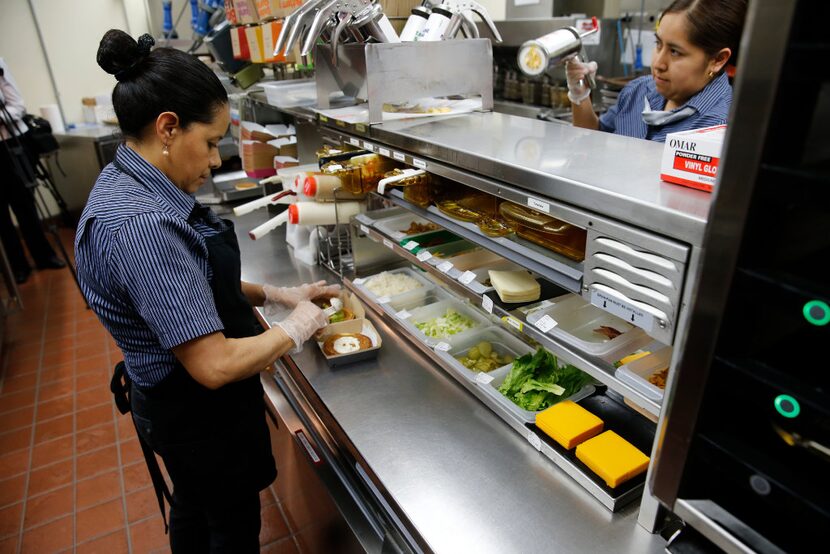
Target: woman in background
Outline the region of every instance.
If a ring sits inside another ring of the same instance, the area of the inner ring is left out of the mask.
[[[596,74],[597,66],[595,62],[583,63],[576,59],[567,63],[568,96],[572,104],[573,122],[575,126],[660,142],[664,142],[667,134],[727,123],[732,96],[732,90],[725,72],[726,62],[733,61],[739,45],[746,9],[746,0],[675,0],[661,15],[656,33],[656,43],[651,68],[651,75],[640,77],[627,84],[620,93],[617,104],[599,117],[595,114],[585,76]]]

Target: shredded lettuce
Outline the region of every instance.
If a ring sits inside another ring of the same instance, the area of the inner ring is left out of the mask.
[[[470,318],[463,315],[451,308],[448,308],[444,315],[429,319],[425,321],[415,323],[415,327],[429,337],[434,338],[446,338],[476,326],[476,322]]]
[[[543,410],[561,400],[574,394],[592,381],[591,377],[572,365],[560,365],[556,357],[541,346],[535,353],[522,356],[516,359],[511,370],[498,390],[518,406],[526,410],[533,411]]]

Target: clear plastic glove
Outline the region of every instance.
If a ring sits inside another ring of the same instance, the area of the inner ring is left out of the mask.
[[[577,55],[566,62],[566,72],[568,91],[568,98],[574,104],[579,104],[590,96],[591,89],[588,85],[588,81],[587,76],[595,76],[598,68],[597,63],[593,61],[584,64]]]
[[[281,304],[290,308],[297,306],[301,301],[319,298],[331,298],[340,295],[340,284],[329,285],[323,280],[314,283],[305,284],[295,287],[277,287],[267,284],[263,285],[263,291],[265,295],[265,301],[264,306],[267,308],[277,304]]]
[[[328,321],[320,308],[307,300],[303,300],[298,303],[293,311],[282,321],[272,322],[272,326],[279,326],[291,339],[296,346],[291,353],[298,353],[302,351],[304,343],[314,335],[316,331],[327,325]]]

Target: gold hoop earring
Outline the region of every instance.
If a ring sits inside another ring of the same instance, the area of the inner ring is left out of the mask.
[[[711,80],[715,75],[713,71],[709,71],[708,76]]]
[[[164,156],[168,156],[169,154],[169,148],[167,144],[164,144],[163,146],[162,153]]]

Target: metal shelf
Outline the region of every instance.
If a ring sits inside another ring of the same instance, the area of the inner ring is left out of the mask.
[[[494,315],[507,327],[515,330],[534,340],[564,361],[584,371],[605,385],[628,399],[651,414],[659,416],[661,405],[649,399],[616,378],[613,365],[598,358],[583,353],[573,346],[563,342],[542,331],[526,321],[525,316],[519,312],[510,312],[491,302],[486,302],[486,306],[492,305],[491,311],[485,308],[482,292],[475,281],[468,285],[461,283],[458,279],[463,273],[454,268],[449,268],[444,271],[438,268],[439,263],[433,258],[423,261],[392,239],[371,226],[371,220],[364,216],[358,216],[354,222],[364,234],[376,242],[381,242],[408,262],[435,276],[451,290],[471,300],[473,304]],[[452,232],[456,232],[449,220],[440,216],[436,216],[430,220]],[[484,241],[474,241],[458,232],[460,236],[496,252]],[[521,264],[516,258],[511,256],[511,261]],[[420,216],[424,210],[415,213]]]
[[[388,198],[395,204],[448,230],[469,241],[479,245],[538,274],[547,280],[577,294],[581,294],[582,277],[583,273],[582,263],[574,262],[554,253],[526,243],[525,244],[503,238],[491,238],[481,233],[476,225],[449,219],[433,206],[423,209],[405,200],[401,191],[392,189],[388,194]]]
[[[549,440],[499,405],[474,382],[466,381],[450,371],[444,371],[459,384],[495,413],[510,427],[526,439],[537,450],[577,482],[609,510],[616,511],[633,501],[637,500],[643,495],[644,483],[633,487],[617,496],[610,494],[590,476],[571,460],[563,456],[549,444]],[[344,278],[343,282],[347,288],[360,298],[375,313],[392,321],[398,334],[406,338],[439,367],[444,368],[445,361],[437,356],[431,347],[410,332],[404,327],[397,324],[397,318],[381,305],[366,295],[348,279]],[[383,235],[370,229],[371,237],[383,239]],[[395,250],[406,258],[413,257],[408,252]],[[425,267],[418,262],[419,267],[430,270]],[[399,250],[403,249],[396,245]]]

